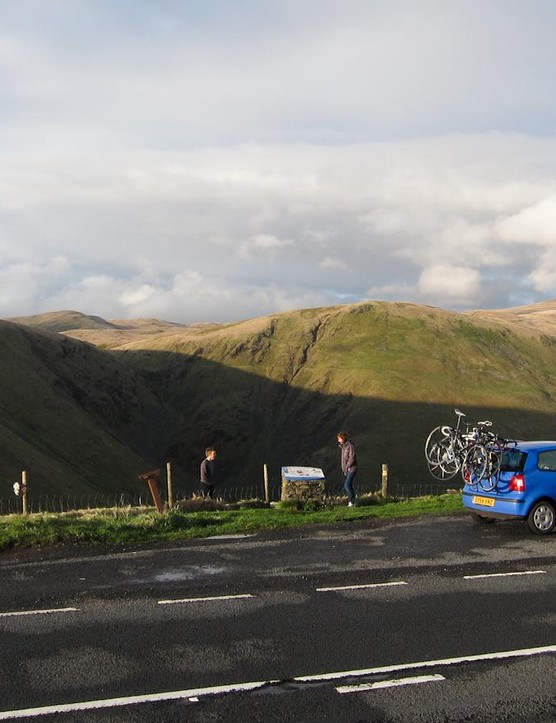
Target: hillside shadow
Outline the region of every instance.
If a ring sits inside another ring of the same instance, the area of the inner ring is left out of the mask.
[[[153,464],[161,465],[172,461],[176,483],[182,490],[198,490],[198,468],[206,447],[215,446],[219,453],[218,461],[221,487],[228,488],[262,484],[264,464],[268,466],[271,482],[278,484],[282,465],[306,465],[324,468],[329,486],[339,488],[341,481],[336,433],[341,429],[347,430],[356,443],[360,469],[358,481],[367,488],[380,488],[382,464],[388,464],[390,489],[412,489],[426,484],[441,491],[462,486],[459,477],[447,482],[437,481],[429,473],[423,453],[424,443],[431,429],[440,424],[455,424],[454,406],[462,408],[471,424],[483,419],[491,419],[495,431],[507,438],[553,438],[555,416],[540,411],[503,407],[466,405],[465,390],[453,390],[459,400],[456,405],[437,402],[403,402],[344,394],[328,394],[299,387],[192,355],[152,351],[111,352],[134,369],[150,392],[157,397],[171,423],[163,428],[151,427],[150,447],[159,449]]]

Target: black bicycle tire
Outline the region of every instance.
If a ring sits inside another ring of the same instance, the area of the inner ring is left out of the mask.
[[[484,445],[476,443],[472,445],[467,451],[461,466],[463,480],[467,483],[474,486],[480,484],[486,472],[488,453]]]

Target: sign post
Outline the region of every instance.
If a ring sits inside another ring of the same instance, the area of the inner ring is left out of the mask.
[[[156,479],[160,474],[160,469],[158,469],[139,475],[139,480],[146,480],[154,503],[158,513],[161,514],[164,510],[164,506],[161,499],[157,484]]]
[[[13,485],[13,489],[14,493],[17,497],[21,496],[22,500],[22,514],[27,516],[28,512],[28,494],[27,477],[27,473],[24,469],[21,474],[21,482],[15,482]]]

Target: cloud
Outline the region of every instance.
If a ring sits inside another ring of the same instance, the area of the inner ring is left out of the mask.
[[[546,0],[535,0],[534,9],[514,0],[493,0],[489,3],[435,0],[306,0],[181,3],[120,3],[29,0],[0,6],[0,252],[0,313],[10,316],[68,307],[113,318],[132,315],[163,316],[176,321],[231,320],[284,309],[376,297],[462,308],[479,305],[501,307],[556,295],[553,254],[556,210],[556,104],[552,75],[556,54],[552,36],[556,7]]]
[[[319,261],[319,267],[322,269],[328,269],[342,271],[347,271],[347,267],[345,262],[341,258],[328,256]]]
[[[272,261],[280,253],[285,252],[294,245],[293,239],[281,239],[272,234],[259,234],[251,237],[240,245],[239,250],[239,255],[244,258],[251,259],[259,255],[267,261]]]
[[[536,291],[547,295],[556,290],[547,280],[539,287],[538,258],[516,256],[516,244],[526,231],[530,242],[546,244],[551,237],[553,225],[553,179],[539,163],[554,155],[554,142],[492,135],[334,146],[270,144],[194,150],[179,153],[128,151],[94,159],[85,154],[38,154],[4,166],[0,172],[0,253],[15,270],[17,263],[46,270],[52,256],[66,259],[56,274],[37,271],[28,286],[25,308],[36,311],[69,306],[118,318],[138,311],[150,317],[163,312],[174,320],[206,320],[211,313],[223,320],[259,314],[254,300],[259,300],[261,313],[277,308],[295,308],[298,303],[335,304],[338,298],[363,299],[370,289],[390,300],[408,299],[458,308],[479,304],[505,306]],[[220,287],[239,294],[236,301],[216,293],[198,296],[194,304],[182,305],[171,281],[184,273],[217,280]],[[465,269],[456,287],[437,282],[439,266]],[[23,295],[4,292],[4,311],[18,316]],[[511,288],[495,279],[514,278]]]
[[[442,264],[436,264],[427,268],[421,273],[418,284],[420,293],[427,297],[447,300],[452,303],[461,304],[471,304],[477,297],[480,285],[480,273],[475,269]]]
[[[523,244],[537,245],[556,248],[556,192],[534,204],[524,208],[517,213],[500,220],[497,228],[502,239]]]

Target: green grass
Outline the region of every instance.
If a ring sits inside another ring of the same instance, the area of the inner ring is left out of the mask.
[[[0,551],[18,548],[38,548],[69,545],[106,546],[148,543],[207,537],[216,535],[250,533],[265,530],[273,530],[304,525],[346,523],[370,518],[393,519],[410,516],[455,514],[464,512],[460,494],[441,495],[400,500],[384,500],[371,496],[361,497],[356,507],[348,508],[345,503],[320,505],[313,503],[299,504],[294,502],[278,503],[271,507],[253,507],[247,504],[236,509],[222,508],[208,503],[208,509],[182,510],[175,509],[163,514],[136,509],[118,509],[54,514],[12,515],[0,518]]]

